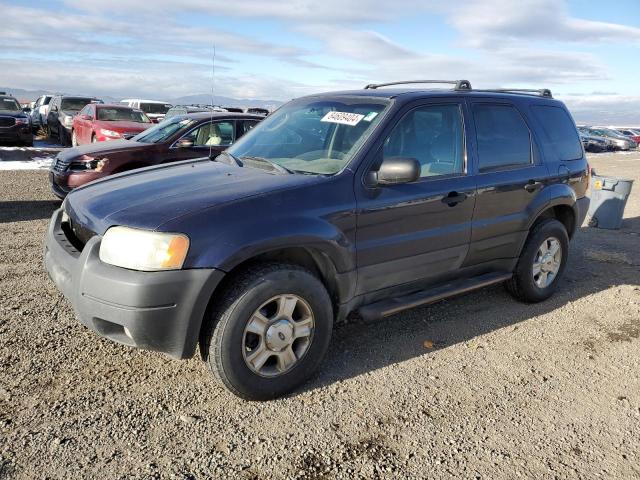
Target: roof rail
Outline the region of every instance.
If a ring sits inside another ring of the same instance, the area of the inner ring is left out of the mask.
[[[450,84],[455,85],[454,90],[472,90],[471,83],[467,80],[412,80],[410,81],[402,81],[386,83],[376,84],[369,84],[365,86],[365,89],[376,89],[382,87],[398,85],[413,84],[423,83],[432,84]]]
[[[552,93],[549,89],[528,89],[506,88],[499,89],[491,89],[483,90],[481,91],[492,92],[515,93],[533,94],[539,96],[550,98],[553,98]]]

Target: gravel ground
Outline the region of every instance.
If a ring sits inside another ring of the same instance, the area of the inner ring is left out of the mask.
[[[500,286],[404,313],[377,324],[352,323],[337,327],[324,368],[305,388],[290,397],[266,403],[251,403],[239,400],[217,384],[199,358],[180,363],[151,352],[137,351],[99,338],[75,321],[71,308],[48,279],[41,262],[42,240],[50,214],[59,204],[48,191],[46,171],[0,171],[0,478],[490,478],[640,478],[640,168],[640,154],[599,156],[591,161],[600,173],[633,178],[638,182],[627,207],[624,227],[619,232],[582,228],[574,239],[568,268],[557,295],[542,304],[526,305],[514,301]]]

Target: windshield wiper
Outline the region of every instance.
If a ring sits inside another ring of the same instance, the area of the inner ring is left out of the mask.
[[[268,159],[263,157],[255,156],[243,156],[240,160],[247,160],[260,163],[265,163],[271,166],[275,170],[281,173],[291,174],[295,174],[296,172],[290,169]]]
[[[218,159],[222,156],[224,156],[228,158],[233,162],[229,164],[233,164],[239,167],[243,167],[243,164],[238,158],[231,154],[225,151],[223,151],[218,155],[214,157],[210,157],[211,160],[215,161],[219,161]],[[226,163],[228,162],[224,162],[222,163]]]

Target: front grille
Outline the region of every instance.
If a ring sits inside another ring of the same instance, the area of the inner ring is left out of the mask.
[[[82,251],[87,242],[94,236],[96,235],[96,233],[68,217],[67,221],[61,224],[62,229],[70,243],[79,251]]]
[[[15,119],[14,117],[0,116],[0,127],[11,127],[15,125]]]
[[[59,172],[65,172],[67,169],[69,165],[70,161],[69,159],[61,159],[59,155],[54,159],[52,166],[52,170]]]

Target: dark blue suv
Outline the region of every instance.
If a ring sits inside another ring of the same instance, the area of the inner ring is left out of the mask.
[[[553,293],[566,265],[570,240],[587,212],[590,170],[574,123],[566,107],[547,91],[473,90],[468,81],[455,81],[452,89],[397,87],[405,83],[434,83],[425,81],[369,86],[362,90],[315,95],[288,102],[219,156],[147,168],[117,175],[74,190],[52,217],[46,242],[45,263],[52,280],[71,302],[80,321],[100,335],[128,345],[164,352],[175,358],[190,358],[198,347],[211,368],[232,392],[247,399],[269,399],[287,393],[306,380],[320,363],[329,345],[333,324],[353,312],[367,319],[384,318],[400,311],[502,281],[514,296],[526,302],[541,302]]]

